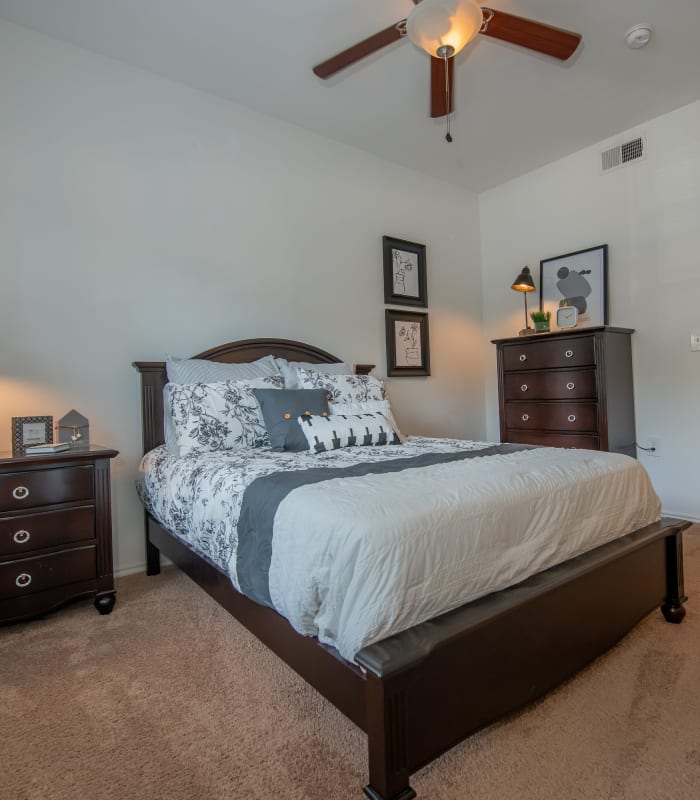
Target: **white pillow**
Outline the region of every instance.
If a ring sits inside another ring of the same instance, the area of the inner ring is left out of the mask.
[[[383,383],[380,379],[370,375],[358,375],[350,374],[332,375],[309,371],[303,368],[298,368],[299,388],[324,388],[328,393],[328,399],[330,403],[352,403],[385,400],[386,394]]]
[[[308,442],[311,452],[320,453],[351,446],[376,446],[401,443],[398,437],[385,416],[379,413],[368,413],[364,414],[319,416],[315,415],[298,417],[299,424]]]
[[[276,358],[274,363],[285,379],[285,388],[290,389],[296,389],[300,388],[298,381],[298,371],[300,368],[325,374],[345,374],[352,373],[352,368],[347,364],[343,362],[335,363],[317,363],[288,361],[283,358]]]
[[[355,414],[372,413],[376,412],[384,415],[402,442],[406,439],[399,429],[390,407],[389,400],[373,400],[364,402],[350,403],[329,403],[329,414]]]
[[[270,376],[247,381],[228,381],[177,385],[171,384],[168,391],[169,404],[179,455],[194,452],[219,451],[269,445],[269,439],[259,405],[252,390],[259,388],[282,388],[284,379],[280,376]]]
[[[281,374],[272,356],[266,356],[254,362],[229,364],[201,359],[179,359],[168,356],[166,363],[166,371],[169,382],[179,384],[212,383],[229,380],[251,380],[257,378]]]

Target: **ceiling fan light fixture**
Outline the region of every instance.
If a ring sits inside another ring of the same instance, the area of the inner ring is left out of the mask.
[[[448,58],[461,51],[480,31],[483,20],[482,10],[475,0],[421,0],[409,14],[406,25],[407,35],[411,42],[424,50],[433,57]]]

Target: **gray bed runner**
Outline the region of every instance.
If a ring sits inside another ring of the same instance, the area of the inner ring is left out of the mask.
[[[483,449],[453,453],[431,453],[373,463],[362,463],[343,468],[320,467],[304,470],[276,472],[256,479],[245,489],[238,525],[238,542],[236,562],[237,579],[242,592],[258,603],[272,607],[269,589],[269,571],[271,560],[274,518],[279,505],[291,491],[299,487],[338,478],[363,476],[369,474],[383,474],[447,463],[478,457],[505,454],[532,449],[531,445],[506,445],[494,445]]]

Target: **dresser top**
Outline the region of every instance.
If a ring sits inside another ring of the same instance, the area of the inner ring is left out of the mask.
[[[0,451],[0,467],[13,466],[23,466],[31,464],[55,464],[59,462],[77,462],[99,458],[113,458],[118,455],[118,451],[95,444],[90,444],[88,448],[72,450],[66,450],[54,453],[18,456],[14,456],[8,451]]]
[[[561,337],[567,337],[585,335],[601,332],[627,334],[632,334],[635,329],[609,326],[596,326],[590,327],[573,328],[521,336],[517,336],[491,340],[493,344],[514,343],[521,343],[535,341],[539,341],[543,339],[553,339]]]

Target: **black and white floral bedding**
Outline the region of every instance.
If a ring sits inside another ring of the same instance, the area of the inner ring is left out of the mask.
[[[237,524],[245,489],[254,479],[282,470],[299,470],[322,466],[342,468],[353,464],[379,461],[389,458],[404,458],[429,452],[457,452],[463,450],[476,450],[490,446],[487,442],[413,437],[401,445],[384,446],[380,448],[346,448],[335,453],[277,452],[265,447],[188,454],[180,457],[170,454],[163,445],[145,455],[140,466],[141,478],[137,485],[140,497],[149,513],[168,529],[187,541],[189,545],[226,571],[237,546]]]
[[[646,472],[636,460],[617,454],[543,447],[505,454],[479,456],[382,474],[344,475],[297,487],[283,498],[274,514],[268,577],[270,603],[302,634],[316,636],[351,661],[361,648],[494,591],[510,586],[544,569],[657,520],[661,509]],[[264,447],[174,457],[162,446],[143,457],[141,495],[151,515],[228,574],[237,590],[238,523],[246,489],[255,479],[288,470],[330,469],[428,454],[479,450],[490,446],[484,442],[412,438],[399,445],[345,448],[318,454],[307,452],[276,452]]]

